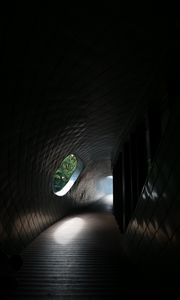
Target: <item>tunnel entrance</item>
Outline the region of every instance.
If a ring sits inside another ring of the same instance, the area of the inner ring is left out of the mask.
[[[97,199],[101,199],[105,203],[108,205],[112,206],[113,204],[113,176],[107,176],[98,180],[97,183],[96,189],[97,191]]]

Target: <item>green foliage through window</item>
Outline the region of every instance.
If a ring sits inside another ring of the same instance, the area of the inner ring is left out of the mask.
[[[54,192],[60,191],[67,183],[71,177],[73,173],[76,169],[77,165],[77,160],[74,154],[70,154],[63,160],[60,166],[56,171],[53,177],[53,182]]]

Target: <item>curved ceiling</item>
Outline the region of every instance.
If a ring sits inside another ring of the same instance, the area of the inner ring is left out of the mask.
[[[93,176],[98,170],[91,166],[99,164],[98,174],[103,173],[106,167],[106,173],[111,174],[111,162],[119,148],[122,140],[127,134],[137,117],[143,110],[147,102],[156,97],[162,97],[164,90],[164,61],[165,57],[163,45],[152,33],[151,24],[144,24],[129,22],[125,20],[113,24],[107,21],[103,24],[61,24],[57,18],[49,17],[46,21],[41,18],[21,19],[14,18],[6,20],[3,33],[3,63],[5,98],[1,111],[1,133],[2,151],[1,176],[2,188],[1,211],[1,229],[6,248],[9,240],[16,242],[17,249],[21,248],[42,230],[50,224],[64,215],[71,206],[71,197],[59,200],[52,192],[51,187],[52,175],[64,157],[71,153],[78,155],[88,167],[85,171]],[[74,189],[74,196],[77,203],[79,195]],[[160,29],[162,40],[165,33]]]

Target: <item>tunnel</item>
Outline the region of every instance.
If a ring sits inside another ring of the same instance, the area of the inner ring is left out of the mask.
[[[59,15],[53,16],[14,13],[2,17],[1,35],[2,39],[1,70],[3,75],[0,108],[1,153],[0,166],[0,259],[1,263],[0,280],[1,284],[0,293],[2,299],[126,299],[130,296],[146,299],[155,299],[168,290],[172,293],[176,291],[180,260],[180,191],[179,187],[180,163],[180,110],[178,89],[175,85],[176,74],[175,65],[176,50],[175,41],[171,42],[170,57],[167,39],[167,25],[165,20],[129,18],[112,17],[84,22],[69,20],[62,22]],[[61,173],[61,168],[69,158],[74,159],[75,165],[66,179]],[[60,188],[57,183],[65,178]]]

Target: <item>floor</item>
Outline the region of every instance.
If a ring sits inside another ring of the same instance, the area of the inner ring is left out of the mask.
[[[92,299],[118,299],[123,292],[127,293],[127,287],[126,283],[132,274],[127,261],[123,253],[121,242],[121,234],[112,213],[92,212],[90,213],[82,213],[68,217],[58,222],[46,230],[37,238],[33,242],[26,250],[23,255],[24,265],[18,275],[18,279],[19,285],[16,291],[9,299],[81,299],[85,300]]]

